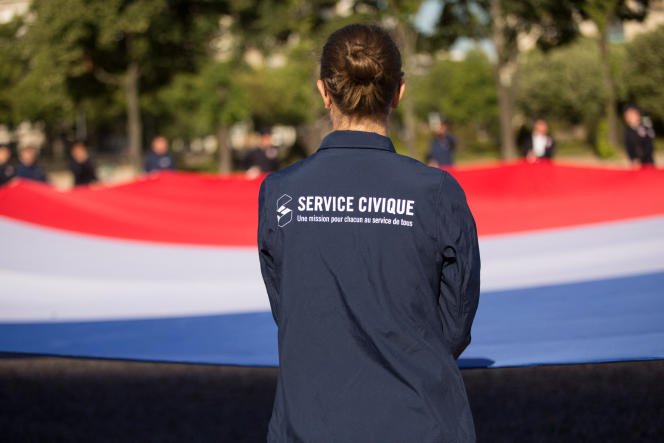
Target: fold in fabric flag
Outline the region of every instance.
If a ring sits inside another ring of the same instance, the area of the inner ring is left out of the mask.
[[[213,176],[170,172],[149,176],[124,185],[82,187],[64,193],[38,183],[19,181],[0,189],[0,227],[3,249],[0,259],[0,351],[110,358],[252,365],[277,365],[276,333],[260,274],[256,252],[257,194],[261,179],[250,180],[240,176]],[[627,171],[548,164],[518,164],[462,169],[452,172],[464,187],[477,222],[482,256],[482,296],[473,332],[473,342],[460,359],[460,366],[503,366],[664,358],[664,170]]]

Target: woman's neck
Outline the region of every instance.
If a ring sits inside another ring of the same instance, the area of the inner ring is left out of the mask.
[[[387,137],[387,123],[386,119],[382,121],[370,118],[362,117],[355,117],[357,118],[341,115],[332,115],[332,122],[333,130],[346,130],[370,132],[376,133]]]

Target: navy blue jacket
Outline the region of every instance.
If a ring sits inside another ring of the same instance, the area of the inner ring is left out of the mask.
[[[1,165],[0,166],[0,185],[3,185],[7,183],[14,177],[15,173],[15,169],[13,165],[12,165],[8,162],[5,163]]]
[[[35,163],[31,165],[25,165],[19,162],[16,167],[16,171],[15,176],[21,178],[43,182],[47,182],[47,176],[46,174],[39,164]]]
[[[654,132],[653,130],[642,125],[635,128],[628,125],[625,131],[624,138],[625,148],[627,152],[629,159],[633,161],[637,160],[644,165],[650,165],[654,164],[654,158],[653,154],[654,150],[654,146],[653,142],[654,138]]]
[[[172,157],[170,153],[158,154],[151,150],[147,155],[144,164],[144,168],[145,172],[151,172],[163,170],[171,170],[175,169],[175,164]]]
[[[278,333],[280,371],[268,438],[268,442],[419,442],[466,442],[475,440],[474,426],[461,376],[455,360],[470,341],[470,329],[478,303],[480,260],[475,225],[462,189],[448,173],[395,153],[390,139],[371,132],[335,131],[328,135],[315,155],[266,177],[260,189],[258,239],[260,263]]]
[[[70,159],[70,170],[74,177],[74,184],[78,186],[79,185],[85,185],[93,183],[97,181],[96,169],[94,164],[90,158],[81,163],[73,159]]]
[[[451,134],[447,133],[442,136],[437,136],[432,139],[429,150],[428,159],[429,161],[433,160],[441,166],[452,166],[454,163],[454,152],[456,148],[456,139]]]

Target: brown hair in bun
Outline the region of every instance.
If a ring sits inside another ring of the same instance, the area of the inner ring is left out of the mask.
[[[402,65],[400,52],[395,42],[386,31],[376,25],[353,24],[342,28],[330,35],[323,48],[321,59],[320,77],[335,104],[344,115],[383,118],[389,113],[390,105],[398,90],[402,76]]]

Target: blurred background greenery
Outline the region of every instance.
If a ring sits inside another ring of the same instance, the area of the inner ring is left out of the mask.
[[[426,0],[422,1],[178,0],[0,0],[0,138],[19,145],[22,135],[36,128],[43,133],[43,158],[55,165],[64,164],[68,146],[76,139],[86,139],[102,166],[129,165],[137,169],[150,138],[159,132],[170,138],[180,166],[186,169],[227,172],[233,170],[233,152],[252,142],[237,135],[277,125],[293,128],[295,136],[282,155],[287,164],[314,151],[329,125],[315,89],[318,54],[325,39],[332,30],[351,22],[377,22],[389,30],[400,43],[405,63],[408,94],[391,120],[391,134],[401,152],[423,159],[430,139],[429,114],[438,113],[448,120],[459,142],[459,161],[511,159],[518,155],[518,137],[538,116],[549,120],[561,155],[579,158],[622,158],[621,109],[626,103],[635,103],[652,119],[657,133],[664,134],[664,2],[643,0]]]

